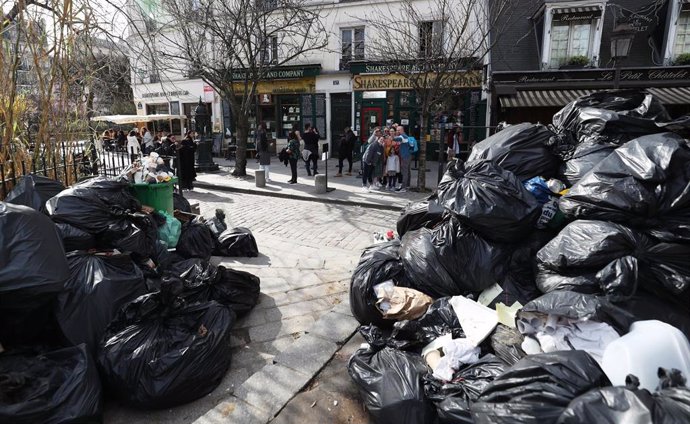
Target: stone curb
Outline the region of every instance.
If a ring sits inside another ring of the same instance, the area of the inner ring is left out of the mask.
[[[230,397],[222,401],[215,407],[196,420],[194,424],[248,423],[265,424],[275,417],[326,365],[343,345],[357,330],[359,323],[349,313],[349,309],[344,302],[335,310],[324,313],[303,335],[275,357],[272,364],[267,365],[239,386]]]
[[[392,205],[385,205],[363,202],[358,202],[339,199],[324,198],[320,198],[273,192],[267,191],[248,189],[224,185],[214,184],[196,181],[193,185],[200,188],[227,192],[231,192],[280,198],[315,202],[329,204],[335,204],[347,206],[358,206],[364,208],[394,211],[402,211],[405,207]],[[410,200],[412,203],[414,200]]]

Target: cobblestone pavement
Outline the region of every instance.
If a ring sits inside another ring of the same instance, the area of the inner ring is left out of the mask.
[[[327,362],[338,347],[356,329],[356,321],[348,315],[347,296],[350,276],[363,248],[371,244],[373,232],[394,229],[398,213],[351,206],[335,205],[243,194],[232,194],[198,189],[185,196],[193,203],[198,202],[203,216],[212,217],[216,208],[224,209],[228,226],[246,226],[255,234],[261,255],[257,258],[213,258],[216,263],[254,273],[261,278],[261,296],[258,305],[249,315],[238,321],[233,333],[233,356],[231,368],[218,388],[203,398],[189,404],[161,411],[135,411],[112,401],[106,407],[104,423],[111,424],[164,423],[169,424],[192,423],[208,411],[219,407],[223,422],[266,422],[316,373],[314,364]],[[286,374],[286,385],[289,389],[264,387],[263,375],[283,370]],[[304,345],[319,346],[305,358],[290,356],[290,348],[297,341]],[[338,332],[340,337],[329,340],[330,330],[320,332],[318,327],[324,318],[331,318],[333,332]],[[264,390],[258,395],[243,386],[256,384]],[[255,415],[238,414],[237,406],[251,409]],[[262,419],[255,421],[257,414]]]

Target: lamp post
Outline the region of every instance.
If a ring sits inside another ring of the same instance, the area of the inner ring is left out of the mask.
[[[193,113],[193,117],[192,124],[198,135],[197,147],[196,170],[200,172],[205,172],[216,171],[220,168],[213,162],[212,153],[212,140],[210,136],[211,124],[210,117],[206,108],[200,99]]]
[[[615,70],[614,81],[614,89],[618,89],[620,84],[620,64],[622,60],[626,59],[630,51],[635,32],[631,25],[627,23],[623,23],[616,26],[612,32],[611,39],[611,56],[614,61]]]

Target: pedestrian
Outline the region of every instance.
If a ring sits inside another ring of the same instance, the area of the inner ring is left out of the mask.
[[[318,131],[309,123],[305,123],[305,130],[303,135],[305,151],[309,151],[309,155],[303,154],[306,157],[305,164],[308,176],[312,175],[310,168],[310,163],[312,166],[313,174],[314,176],[318,174],[318,148],[319,136]]]
[[[294,125],[292,130],[288,133],[288,142],[287,151],[289,155],[289,162],[291,170],[292,177],[287,183],[293,184],[297,184],[297,163],[300,157],[300,152],[299,133],[296,129],[296,125]]]
[[[127,143],[126,147],[127,151],[130,155],[131,162],[135,162],[140,154],[141,149],[140,144],[136,136],[136,131],[132,129],[127,137]]]
[[[141,130],[142,134],[143,134],[142,139],[143,149],[145,154],[147,155],[151,153],[153,151],[154,147],[153,136],[151,132],[145,127],[144,126]]]
[[[454,130],[449,136],[447,141],[448,149],[447,148],[448,159],[451,160],[459,157],[461,151],[460,147],[463,140],[462,128],[459,126],[455,126]]]
[[[377,189],[386,189],[382,184],[383,177],[385,174],[385,164],[386,158],[384,154],[385,144],[385,137],[383,136],[377,139],[377,141],[380,145],[381,154],[378,160],[375,162],[373,175],[374,187]]]
[[[117,134],[116,145],[116,150],[122,151],[123,149],[126,150],[127,137],[123,130],[119,130]]]
[[[346,127],[345,129],[343,138],[341,140],[339,152],[339,165],[338,163],[339,170],[335,177],[342,177],[342,172],[344,160],[347,159],[348,163],[348,171],[345,175],[352,176],[353,154],[354,148],[357,138],[356,136],[350,127]]]
[[[404,126],[398,126],[396,131],[397,135],[395,140],[400,143],[399,152],[400,152],[402,181],[400,188],[396,191],[406,192],[409,187],[411,178],[410,177],[410,163],[411,155],[408,137],[405,133]]]
[[[194,157],[196,149],[196,144],[194,140],[194,131],[188,131],[184,139],[178,143],[176,147],[179,160],[177,164],[178,166],[178,170],[179,184],[182,189],[193,190],[193,182],[196,178],[195,164]]]
[[[263,122],[259,125],[258,134],[257,153],[259,157],[259,169],[264,171],[265,175],[265,181],[270,183],[270,166],[271,164],[270,147],[267,134],[266,124]]]
[[[383,152],[383,145],[381,142],[381,130],[377,127],[374,132],[366,149],[362,157],[363,170],[362,173],[362,185],[363,191],[368,192],[370,191],[371,184],[373,183],[373,175],[377,161],[382,160]]]
[[[396,175],[400,171],[400,159],[394,148],[388,148],[387,151],[386,167],[386,171],[388,183],[388,190],[392,192],[395,188]]]

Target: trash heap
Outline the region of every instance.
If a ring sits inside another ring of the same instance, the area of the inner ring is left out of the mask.
[[[365,405],[376,423],[471,423],[492,424],[525,423],[690,423],[690,392],[685,383],[690,371],[690,146],[687,141],[689,116],[672,121],[662,104],[648,93],[630,90],[598,92],[575,100],[555,115],[551,126],[526,123],[511,125],[474,146],[466,163],[457,160],[449,165],[435,193],[426,200],[407,206],[396,225],[400,238],[367,247],[353,273],[350,291],[351,308],[366,342],[351,358],[347,370],[359,389]]]
[[[104,393],[134,407],[148,409],[173,407],[207,395],[219,384],[231,363],[230,333],[237,319],[247,314],[259,301],[260,279],[254,275],[209,263],[210,256],[258,256],[255,238],[247,228],[228,228],[222,209],[209,219],[191,214],[190,204],[182,196],[177,198],[175,216],[143,206],[130,192],[130,183],[122,179],[94,178],[66,188],[46,178],[32,175],[25,177],[0,207],[0,395],[0,422],[34,423],[100,422]]]

